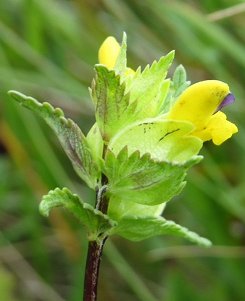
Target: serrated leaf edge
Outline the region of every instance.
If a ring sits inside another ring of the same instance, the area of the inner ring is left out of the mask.
[[[28,96],[20,92],[13,90],[11,90],[7,93],[22,106],[30,110],[31,110],[36,113],[39,114],[39,112],[38,108],[46,110],[48,114],[53,115],[58,118],[61,123],[61,124],[65,125],[68,129],[72,129],[73,126],[77,127],[81,133],[84,139],[84,142],[86,142],[86,138],[82,132],[79,127],[72,119],[68,118],[66,118],[62,109],[58,108],[54,108],[50,103],[46,102],[40,102],[34,98],[30,96]],[[90,188],[94,189],[96,185],[97,184],[92,181],[91,180],[90,175],[88,171],[84,167],[83,170],[83,176],[81,173],[77,172],[79,176],[81,176],[83,180],[87,183]],[[34,106],[30,109],[30,108],[31,107],[26,104],[26,102],[30,103]],[[70,158],[74,167],[75,171],[77,171],[75,164]],[[46,120],[45,121],[50,125],[46,118]],[[91,152],[91,158],[93,157]],[[89,148],[88,144],[86,147]]]
[[[140,220],[156,220],[166,222],[168,225],[165,229],[174,227],[175,232],[163,234],[157,234],[157,236],[165,235],[169,235],[178,236],[186,239],[198,245],[205,247],[209,247],[213,244],[212,243],[209,239],[206,238],[201,236],[195,232],[191,231],[187,228],[180,225],[171,220],[167,220],[160,216],[156,218],[144,218],[136,217],[122,218],[122,219],[118,221],[118,225],[112,229],[110,230],[110,234],[113,235],[118,235],[126,238],[126,235],[121,235],[119,230],[119,232],[117,231],[118,227],[120,230],[120,221],[125,221],[129,220],[137,222],[140,222]],[[145,238],[136,239],[127,239],[134,241],[138,241],[145,240],[143,239]],[[145,239],[149,239],[150,237],[154,237],[154,235],[150,235],[152,236],[146,237]],[[158,226],[161,227],[161,225]]]

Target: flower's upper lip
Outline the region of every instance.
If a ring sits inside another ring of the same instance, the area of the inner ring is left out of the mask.
[[[227,94],[226,96],[220,104],[215,112],[215,113],[219,111],[224,107],[231,104],[235,101],[235,96],[231,93]]]

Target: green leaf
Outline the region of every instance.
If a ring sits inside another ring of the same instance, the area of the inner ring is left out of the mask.
[[[145,69],[141,72],[139,67],[134,76],[126,79],[126,92],[130,92],[130,103],[137,101],[137,120],[153,117],[157,116],[160,112],[161,108],[165,98],[166,98],[170,83],[170,81],[165,79],[169,68],[173,60],[174,56],[174,51],[173,51],[163,57],[161,57],[159,61],[154,61],[151,66],[147,65]]]
[[[121,48],[118,56],[116,62],[114,69],[115,70],[117,74],[123,74],[125,71],[127,67],[127,36],[125,32],[123,34],[122,44],[121,42]]]
[[[89,240],[95,240],[103,235],[116,225],[116,222],[112,221],[108,216],[104,214],[100,211],[95,209],[90,205],[82,201],[76,194],[73,194],[66,188],[61,189],[57,188],[55,190],[51,190],[47,195],[43,196],[41,203],[39,208],[42,215],[48,216],[51,209],[55,207],[63,206],[69,211],[87,228],[89,235]]]
[[[172,85],[173,85],[174,92],[174,96],[177,97],[190,85],[190,81],[187,81],[187,78],[185,68],[182,66],[184,65],[179,65],[176,69],[173,75]]]
[[[184,179],[186,175],[186,169],[190,167],[191,163],[187,161],[187,165],[183,164],[184,165],[173,164],[169,162],[159,162],[152,160],[149,154],[144,154],[141,158],[139,151],[135,152],[128,157],[127,147],[125,148],[118,154],[117,158],[111,151],[107,153],[105,161],[105,168],[104,173],[108,179],[108,185],[107,192],[111,195],[121,198],[125,202],[133,202],[145,205],[157,205],[166,202],[176,195],[180,193],[185,184]]]
[[[48,102],[41,103],[34,99],[16,91],[9,91],[9,94],[18,102],[25,107],[36,113],[46,121],[49,126],[53,129],[57,136],[64,150],[71,161],[75,170],[80,177],[86,182],[88,186],[94,189],[100,177],[99,167],[94,163],[94,159],[91,153],[91,151],[85,137],[76,123],[75,123],[70,119],[66,119],[62,110],[58,108],[54,109]]]
[[[142,217],[140,218],[147,217],[157,217],[161,215],[163,211],[166,204],[167,203],[163,203],[158,205],[144,205],[137,203],[133,200],[134,201],[125,201],[124,199],[114,195],[111,195],[110,198],[108,209],[108,214],[112,219],[117,221],[124,217]]]
[[[100,166],[102,165],[102,161],[103,153],[104,142],[103,140],[99,129],[97,123],[95,123],[92,127],[88,133],[86,137],[87,142],[91,150],[91,152],[97,165]]]
[[[96,77],[92,84],[91,94],[95,104],[96,118],[97,123],[101,132],[102,136],[105,141],[109,141],[112,136],[120,129],[135,120],[134,112],[135,110],[135,105],[133,104],[129,105],[129,95],[125,93],[125,84],[120,84],[120,76],[116,74],[114,70],[109,70],[104,66],[100,65],[96,65],[95,69],[96,71]]]
[[[162,109],[163,113],[168,112],[173,104],[185,89],[190,85],[190,81],[187,81],[186,72],[184,67],[182,66],[184,65],[179,65],[175,70],[173,77],[171,82],[170,89],[167,96],[165,101],[164,101]]]
[[[121,236],[129,240],[134,241],[140,241],[154,236],[161,235],[174,235],[182,237],[194,243],[203,246],[207,246],[205,247],[211,246],[211,242],[207,239],[200,236],[194,232],[190,231],[186,228],[179,225],[172,221],[169,221],[161,217],[156,218],[124,218],[119,221],[117,226],[110,231],[110,234],[116,234]]]
[[[159,161],[168,161],[177,164],[186,162],[197,155],[202,146],[202,142],[199,138],[189,135],[193,128],[191,123],[183,121],[178,121],[159,119],[147,119],[131,125],[119,132],[113,137],[108,146],[111,151],[117,155],[126,145],[130,154],[138,150],[141,154],[149,153],[152,159]]]

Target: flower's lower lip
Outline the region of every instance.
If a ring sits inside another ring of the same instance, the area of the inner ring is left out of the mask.
[[[231,104],[235,101],[235,96],[231,93],[229,93],[224,99],[218,107],[216,111],[215,112],[215,113],[222,109],[224,107]]]

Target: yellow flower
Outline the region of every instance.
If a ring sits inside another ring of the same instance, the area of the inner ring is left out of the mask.
[[[228,121],[225,114],[218,111],[224,106],[234,101],[234,96],[230,93],[228,84],[215,80],[207,80],[195,84],[186,89],[177,100],[170,111],[167,118],[173,120],[190,121],[194,126],[194,131],[190,134],[200,138],[204,141],[212,140],[214,144],[219,145],[229,138],[238,131],[236,125]],[[110,36],[103,42],[99,50],[98,56],[99,58],[99,63],[105,65],[108,69],[112,70],[114,69],[121,50],[121,47],[114,37]],[[126,68],[124,75],[128,76],[133,74],[136,72],[130,68]]]
[[[175,120],[183,120],[191,122],[194,126],[194,131],[190,134],[201,138],[203,141],[212,140],[214,144],[219,145],[229,138],[235,133],[238,132],[236,125],[228,121],[225,114],[218,110],[224,106],[234,101],[234,96],[230,93],[228,84],[215,80],[207,80],[195,84],[186,89],[177,100],[171,109],[168,115],[168,119]]]
[[[120,52],[121,47],[114,37],[110,36],[106,38],[106,39],[102,44],[100,48],[98,53],[99,63],[104,65],[109,69],[113,69],[116,63],[117,58]]]
[[[109,70],[114,69],[119,54],[121,49],[121,47],[115,38],[111,36],[110,36],[106,38],[102,44],[99,49],[98,55],[99,63],[105,65]],[[129,68],[127,68],[125,74],[126,75],[130,75],[135,73],[135,71],[133,69]]]

